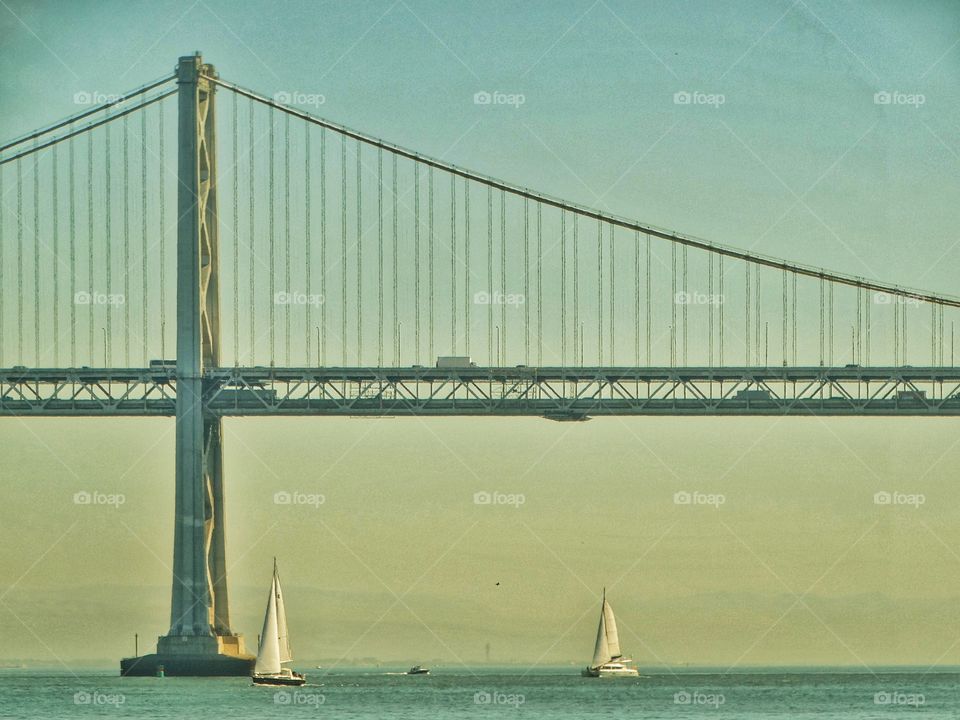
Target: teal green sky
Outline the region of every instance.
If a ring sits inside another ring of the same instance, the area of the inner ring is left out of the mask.
[[[572,425],[531,420],[244,420],[226,421],[227,547],[234,626],[252,639],[257,634],[272,556],[280,558],[296,654],[306,658],[376,658],[411,663],[429,658],[447,664],[482,661],[489,641],[493,662],[585,663],[592,648],[600,590],[605,584],[622,626],[625,647],[643,664],[960,664],[960,520],[955,486],[958,422],[950,420],[607,419]],[[121,92],[170,72],[178,56],[200,50],[225,78],[270,95],[280,91],[322,94],[324,117],[471,168],[587,205],[734,246],[849,273],[957,295],[959,9],[952,2],[849,4],[818,2],[722,2],[388,3],[31,3],[3,0],[0,4],[0,137],[10,138],[75,112],[74,94]],[[131,650],[134,631],[148,639],[165,632],[168,620],[173,494],[173,420],[20,420],[0,422],[0,657],[67,665],[79,658],[115,659]],[[521,108],[477,107],[473,93],[494,90],[525,95]],[[521,507],[477,507],[472,496],[482,490],[524,494]],[[720,509],[674,504],[676,491],[722,493]],[[320,507],[276,505],[273,496],[281,491],[323,494]],[[122,506],[77,506],[75,492],[123,493]],[[875,505],[878,491],[923,494],[919,507]],[[723,94],[720,107],[676,105],[675,92]],[[924,95],[921,107],[875,104],[879,91]],[[9,267],[2,276],[5,299],[14,291]],[[11,196],[4,194],[5,227],[11,227]]]

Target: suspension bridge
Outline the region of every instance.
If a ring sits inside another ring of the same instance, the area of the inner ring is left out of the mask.
[[[357,416],[450,415],[535,416],[568,422],[608,415],[751,415],[960,416],[960,373],[955,365],[954,325],[960,298],[847,275],[721,245],[578,205],[424,155],[339,125],[223,79],[198,55],[180,58],[175,73],[0,145],[0,411],[9,417],[88,416],[170,416],[176,418],[176,508],[171,625],[156,654],[123,660],[126,674],[152,674],[161,663],[169,674],[246,674],[252,661],[229,620],[225,559],[221,427],[223,417],[299,415]]]

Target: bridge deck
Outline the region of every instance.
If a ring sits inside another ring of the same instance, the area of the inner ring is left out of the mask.
[[[606,415],[748,416],[781,415],[870,416],[960,416],[960,368],[952,367],[662,367],[487,367],[440,368],[415,366],[375,368],[261,367],[216,368],[204,373],[204,401],[207,411],[220,416],[384,416],[538,416],[558,420],[577,420]],[[0,411],[10,416],[175,416],[177,379],[173,366],[147,368],[0,369]]]

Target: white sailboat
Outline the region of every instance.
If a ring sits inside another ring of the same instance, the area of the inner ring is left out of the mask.
[[[614,615],[612,608],[606,600],[604,588],[600,618],[592,663],[581,672],[585,677],[635,677],[639,676],[637,669],[627,666],[632,660],[623,656],[621,652],[618,632]]]
[[[274,558],[274,571],[252,680],[254,684],[265,685],[303,685],[306,680],[304,675],[282,666],[293,659],[290,645],[283,597],[276,562]]]

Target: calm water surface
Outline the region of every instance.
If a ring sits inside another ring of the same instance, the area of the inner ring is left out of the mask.
[[[302,688],[284,690],[251,686],[249,679],[121,678],[105,671],[76,673],[30,670],[0,670],[0,717],[45,720],[52,718],[232,718],[292,718],[318,716],[365,719],[398,718],[633,718],[681,720],[685,718],[831,718],[856,719],[901,717],[960,718],[960,673],[796,671],[771,670],[728,674],[698,672],[658,673],[635,679],[582,679],[574,668],[445,670],[441,667],[428,676],[413,677],[377,669],[339,669],[325,675],[323,670],[307,670],[309,683]]]

